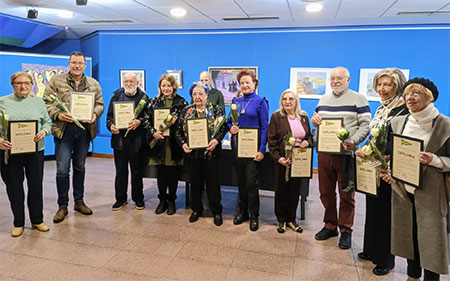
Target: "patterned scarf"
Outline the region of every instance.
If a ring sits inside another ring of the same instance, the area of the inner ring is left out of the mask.
[[[403,105],[405,102],[402,96],[396,95],[390,99],[383,101],[381,101],[381,106],[377,109],[375,114],[374,117],[370,123],[370,129],[376,128],[377,127],[381,124],[386,122],[388,119],[392,119],[389,116],[390,112],[394,109]]]

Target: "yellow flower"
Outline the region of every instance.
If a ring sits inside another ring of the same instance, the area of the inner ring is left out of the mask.
[[[347,130],[344,128],[340,128],[342,129],[339,129],[337,134],[339,135],[337,136],[342,136],[342,137],[346,135],[347,134]]]
[[[379,131],[379,128],[375,128],[371,130],[371,135],[376,138],[377,137],[378,137],[380,129]]]
[[[289,138],[289,142],[288,140],[289,144],[294,145],[296,141],[297,140],[293,137]]]
[[[5,121],[8,121],[9,120],[9,116],[7,114],[3,114],[3,117]]]
[[[231,110],[237,110],[237,108],[236,104],[231,104]]]
[[[220,117],[218,117],[216,122],[219,124],[222,122],[223,118],[221,115]]]
[[[366,145],[362,147],[361,152],[366,156],[370,156],[372,153],[373,152],[370,146],[371,145]]]
[[[166,121],[169,122],[172,120],[173,116],[170,114],[169,113],[166,117]]]

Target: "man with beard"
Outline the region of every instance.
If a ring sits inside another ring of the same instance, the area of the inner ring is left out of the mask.
[[[132,73],[126,73],[123,79],[124,87],[117,89],[111,99],[108,110],[107,117],[107,128],[112,132],[111,141],[111,146],[114,150],[114,161],[116,170],[115,181],[115,197],[116,201],[112,208],[113,211],[117,211],[127,204],[128,168],[128,163],[130,164],[131,174],[131,197],[135,204],[136,210],[141,210],[145,208],[143,191],[143,176],[145,167],[147,140],[145,131],[141,125],[144,122],[143,111],[134,119],[128,124],[128,128],[124,129],[117,129],[114,118],[114,102],[134,102],[134,108],[136,108],[141,100],[147,102],[148,98],[144,91],[138,87],[139,81],[137,76]]]

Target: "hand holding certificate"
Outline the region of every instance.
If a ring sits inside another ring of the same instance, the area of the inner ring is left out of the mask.
[[[418,188],[420,187],[421,179],[421,164],[419,159],[419,155],[423,148],[423,140],[408,137],[400,135],[393,134],[392,165],[392,177],[405,183]]]
[[[239,132],[237,135],[237,157],[240,158],[255,158],[255,157],[258,152],[259,130],[258,128],[245,128],[241,127],[240,129],[239,127]]]
[[[88,92],[72,92],[70,95],[70,104],[69,109],[74,119],[85,121],[90,121],[93,119],[94,109],[94,104],[95,94]]]
[[[308,147],[308,148],[303,149],[296,147],[295,149],[294,147],[292,154],[291,177],[294,178],[312,178],[312,170],[313,152],[312,148]]]
[[[340,139],[338,137],[339,130],[343,127],[343,118],[328,118],[326,119],[322,119],[321,125],[318,127],[317,136],[317,141],[318,143],[317,148],[317,152],[322,153],[333,153],[338,154],[342,153],[342,148]]]
[[[66,113],[70,114],[69,110],[68,109],[59,99],[56,95],[52,94],[48,95],[46,95],[45,94],[44,99],[51,103],[55,104],[56,107],[64,113]],[[79,127],[84,130],[86,130],[76,118],[73,118],[73,122]],[[47,89],[52,89],[48,87],[47,87]]]
[[[7,124],[9,125],[8,130],[8,135],[12,146],[10,151],[11,155],[17,154],[32,153],[37,151],[37,142],[35,142],[35,138],[37,133],[37,127],[38,121],[32,120],[34,121],[11,121]]]
[[[130,122],[134,119],[134,103],[135,102],[132,101],[128,102],[114,102],[113,104],[114,120],[114,124],[117,129],[128,129],[128,126]]]

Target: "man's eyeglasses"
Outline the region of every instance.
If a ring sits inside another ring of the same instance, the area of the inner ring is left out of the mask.
[[[32,82],[13,82],[13,85],[18,86],[22,85],[25,86],[31,86],[32,84]]]

